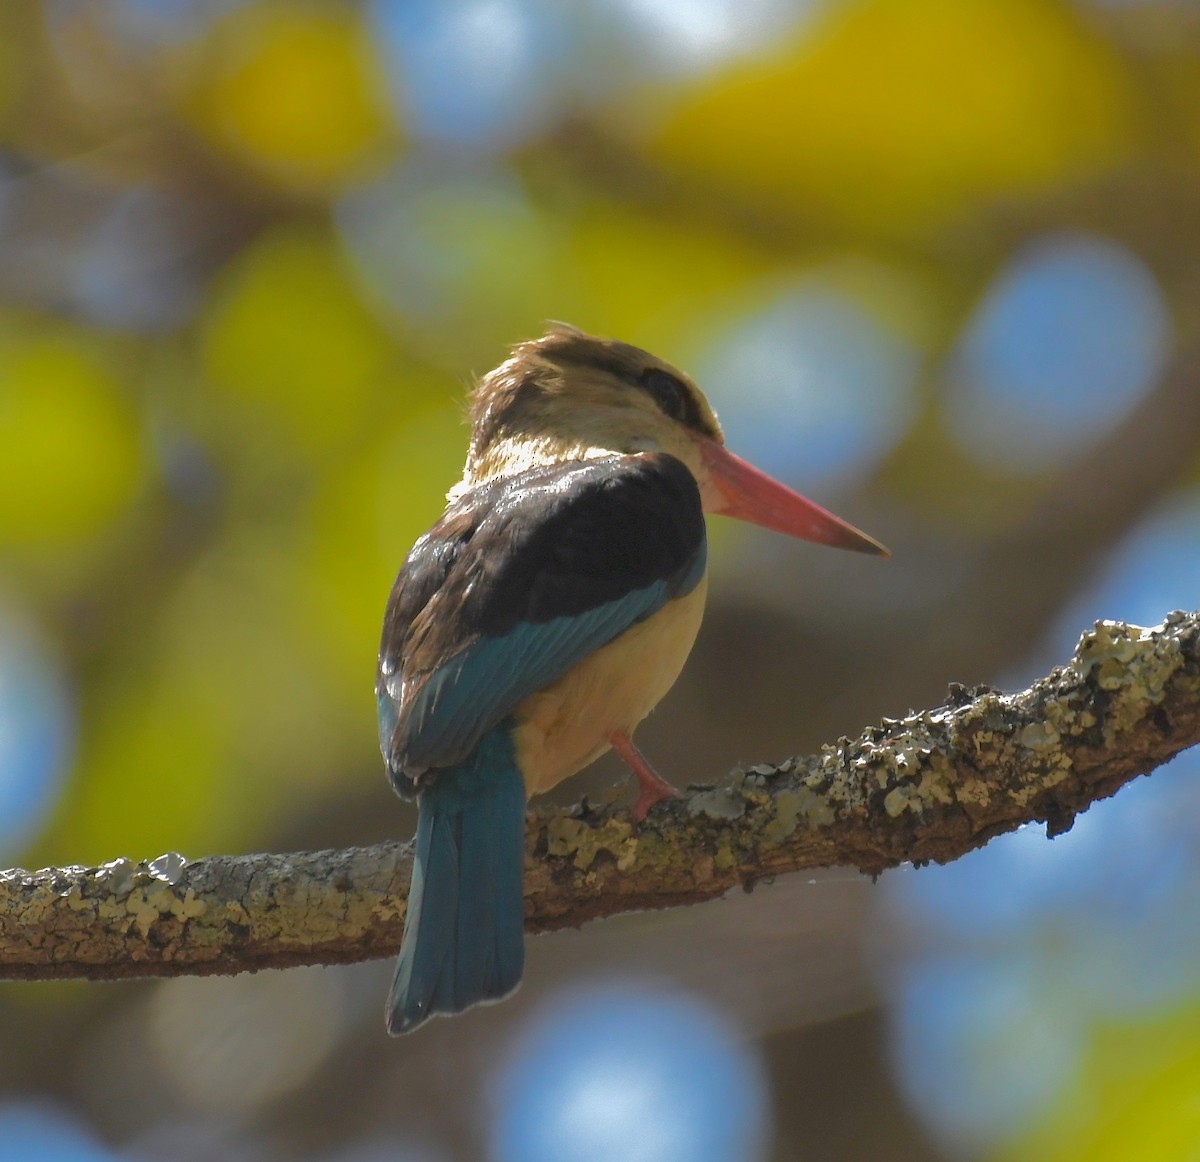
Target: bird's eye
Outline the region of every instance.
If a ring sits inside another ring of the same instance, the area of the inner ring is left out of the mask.
[[[658,368],[649,368],[640,376],[640,384],[667,416],[679,422],[686,422],[688,415],[688,399],[687,390],[682,382],[675,376]]]

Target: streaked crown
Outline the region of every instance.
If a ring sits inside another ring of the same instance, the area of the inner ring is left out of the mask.
[[[542,337],[516,345],[508,359],[481,379],[470,399],[471,441],[464,485],[536,463],[582,458],[616,452],[667,451],[691,464],[695,457],[695,437],[724,441],[716,415],[698,387],[683,373],[646,351],[622,342],[594,337],[569,326],[557,323]]]

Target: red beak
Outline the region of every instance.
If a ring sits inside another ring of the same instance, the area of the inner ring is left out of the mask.
[[[701,449],[703,463],[719,496],[715,504],[705,504],[708,511],[741,519],[784,534],[835,547],[889,557],[889,550],[872,538],[758,470],[714,440],[702,439],[697,441]]]

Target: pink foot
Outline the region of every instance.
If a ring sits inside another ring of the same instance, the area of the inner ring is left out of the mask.
[[[650,809],[657,803],[665,799],[683,797],[681,792],[661,778],[633,743],[630,737],[622,732],[614,731],[609,737],[610,745],[636,777],[640,791],[630,813],[633,820],[639,823],[644,820]]]

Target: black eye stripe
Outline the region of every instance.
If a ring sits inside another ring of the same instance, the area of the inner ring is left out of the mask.
[[[618,342],[585,341],[581,338],[578,342],[555,352],[555,360],[561,365],[586,367],[604,372],[620,382],[646,393],[666,416],[706,436],[715,435],[711,421],[703,415],[693,391],[677,376],[659,366],[646,366],[647,352]]]
[[[639,378],[639,384],[654,400],[658,406],[667,416],[681,423],[687,423],[691,417],[689,413],[690,396],[685,386],[678,378],[659,368],[650,368],[643,372]]]

